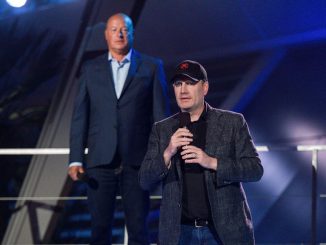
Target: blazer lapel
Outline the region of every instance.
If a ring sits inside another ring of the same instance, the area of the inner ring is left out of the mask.
[[[96,72],[94,75],[94,76],[98,76],[98,78],[93,80],[96,80],[103,84],[104,87],[108,87],[109,89],[107,90],[108,92],[109,97],[118,99],[117,98],[115,91],[115,89],[113,79],[112,70],[109,60],[108,62],[107,54],[106,54],[104,55],[103,55],[97,64],[96,68]]]
[[[214,112],[211,107],[207,104],[208,108],[207,115],[207,124],[206,135],[205,152],[209,154],[210,155],[214,155],[215,153],[215,149],[222,134],[223,127],[219,121],[219,117],[222,115],[219,112],[217,113]]]
[[[134,50],[132,50],[131,59],[130,63],[131,62],[130,66],[125,83],[124,84],[123,90],[122,90],[120,98],[121,98],[130,84],[134,77],[141,63],[141,60],[138,53]]]

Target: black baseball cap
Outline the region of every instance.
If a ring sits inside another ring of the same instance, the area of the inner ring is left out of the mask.
[[[177,65],[174,75],[171,80],[172,84],[173,83],[178,79],[184,78],[186,77],[190,79],[195,82],[197,82],[201,80],[208,81],[207,74],[207,73],[203,66],[198,62],[190,60],[185,60],[183,61]]]

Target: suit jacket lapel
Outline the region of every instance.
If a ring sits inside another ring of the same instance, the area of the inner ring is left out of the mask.
[[[134,50],[132,50],[131,59],[130,63],[131,62],[129,70],[127,76],[120,98],[121,98],[128,87],[133,79],[141,63],[141,60],[139,54]]]
[[[107,54],[106,54],[102,56],[97,64],[96,71],[97,72],[93,75],[98,77],[99,78],[95,80],[99,81],[99,82],[104,84],[104,87],[108,87],[109,89],[107,90],[108,92],[109,97],[113,98],[117,98],[115,91],[115,89],[113,79],[112,70],[109,60],[108,62],[108,58]]]
[[[222,115],[219,113],[215,113],[211,107],[207,104],[208,108],[207,115],[207,124],[206,135],[205,152],[209,154],[210,155],[214,155],[216,146],[217,146],[221,136],[223,128],[218,118]]]

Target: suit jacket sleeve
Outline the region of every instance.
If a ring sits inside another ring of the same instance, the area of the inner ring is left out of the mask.
[[[159,59],[156,68],[154,77],[153,94],[153,121],[155,122],[163,119],[170,115],[169,100],[167,85],[167,84],[163,67],[163,63]]]
[[[160,181],[164,179],[168,172],[168,168],[166,166],[163,158],[163,154],[160,149],[159,140],[159,135],[157,131],[157,124],[154,124],[152,128],[151,134],[149,139],[148,148],[147,152],[141,166],[139,173],[139,180],[140,184],[143,189],[148,190],[155,187]]]
[[[87,137],[88,133],[88,127],[89,99],[87,91],[86,80],[86,68],[84,67],[81,75],[79,81],[79,90],[75,99],[74,109],[71,123],[70,134],[70,153],[69,162],[84,162],[84,150],[86,146]]]
[[[218,152],[215,157],[218,159],[218,166],[216,171],[217,183],[218,185],[222,185],[229,184],[233,182],[242,182],[259,181],[263,174],[263,168],[249,131],[248,126],[245,120],[241,114],[237,118],[235,129],[234,143],[234,147],[232,146],[230,151],[234,153],[227,155],[223,154],[219,155]]]

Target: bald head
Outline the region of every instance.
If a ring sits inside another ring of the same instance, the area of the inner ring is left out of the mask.
[[[107,25],[108,25],[110,21],[117,19],[122,19],[128,27],[133,34],[133,23],[130,17],[127,15],[123,13],[118,13],[116,14],[115,14],[109,17],[107,21]]]
[[[111,16],[108,20],[106,25],[105,36],[110,53],[118,60],[120,58],[115,56],[122,56],[122,57],[128,53],[133,44],[133,25],[132,21],[129,16],[122,13],[118,13]]]

